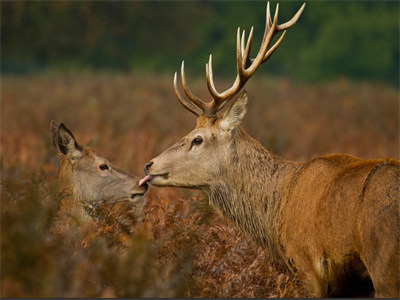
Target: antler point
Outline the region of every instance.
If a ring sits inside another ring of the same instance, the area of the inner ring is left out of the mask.
[[[251,76],[252,76],[259,65],[266,61],[279,45],[286,33],[286,29],[294,25],[302,12],[306,4],[304,1],[299,11],[293,16],[291,20],[278,26],[278,21],[279,3],[276,4],[273,20],[271,17],[270,1],[267,1],[266,22],[263,39],[260,49],[255,59],[249,58],[252,38],[254,26],[251,26],[246,45],[244,44],[245,40],[245,30],[242,32],[240,27],[237,28],[237,47],[236,52],[238,73],[232,86],[228,89],[220,93],[216,90],[213,79],[212,60],[212,54],[209,55],[209,59],[206,63],[206,76],[208,88],[213,98],[212,102],[205,102],[193,94],[187,87],[184,72],[184,60],[182,60],[181,73],[183,89],[189,101],[183,98],[180,94],[176,86],[177,76],[177,71],[174,75],[174,88],[179,101],[189,110],[198,115],[199,109],[206,115],[214,114],[223,108],[226,103],[231,99],[233,95],[237,94]],[[275,34],[283,30],[282,35],[274,45],[269,49],[270,44]],[[246,94],[245,89],[242,94]]]

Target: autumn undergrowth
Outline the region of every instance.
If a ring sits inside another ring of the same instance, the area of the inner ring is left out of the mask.
[[[219,212],[209,206],[207,196],[199,192],[180,189],[150,187],[139,209],[126,202],[111,206],[100,206],[93,212],[93,221],[88,224],[76,223],[73,229],[67,230],[57,223],[59,202],[63,196],[57,192],[57,156],[51,144],[49,124],[52,119],[59,123],[64,122],[74,133],[79,143],[89,145],[98,153],[132,174],[142,176],[144,164],[178,140],[195,126],[195,118],[180,106],[172,91],[172,79],[163,75],[123,74],[100,74],[33,75],[18,77],[5,76],[2,80],[1,99],[1,141],[0,156],[1,178],[1,297],[270,297],[307,297],[303,273],[290,274],[282,265],[274,261],[238,229],[224,221]],[[386,86],[342,80],[311,86],[277,78],[261,77],[250,81],[246,87],[249,95],[249,107],[243,125],[246,131],[274,153],[286,158],[301,161],[323,154],[341,152],[365,158],[390,157],[398,158],[399,148],[398,123],[398,91]],[[191,81],[192,90],[200,96],[208,99],[204,78]],[[230,84],[227,80],[216,82],[221,88]]]
[[[66,231],[56,225],[58,203],[62,195],[57,194],[55,182],[49,184],[43,177],[37,176],[19,182],[3,180],[1,188],[1,297],[198,297],[293,297],[305,295],[298,277],[290,274],[282,268],[270,262],[266,254],[236,229],[226,224],[208,204],[208,200],[204,195],[196,194],[188,201],[179,192],[166,190],[157,195],[152,189],[146,197],[141,217],[137,218],[126,205],[119,207],[100,207],[90,224],[78,224]]]

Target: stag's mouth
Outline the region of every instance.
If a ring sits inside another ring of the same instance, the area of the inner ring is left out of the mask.
[[[162,179],[167,180],[169,176],[169,173],[165,173],[163,174],[151,175],[147,175],[139,181],[139,186],[141,186],[147,183],[147,182],[152,183],[155,181],[158,181],[158,179]]]

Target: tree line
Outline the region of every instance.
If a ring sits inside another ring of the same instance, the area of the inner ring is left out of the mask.
[[[1,1],[1,67],[3,73],[21,73],[34,72],[46,69],[58,70],[107,69],[123,71],[136,70],[154,72],[172,72],[179,69],[183,59],[188,63],[187,72],[202,76],[209,54],[213,53],[213,64],[216,75],[233,77],[236,71],[235,62],[236,32],[238,26],[247,32],[254,26],[253,57],[261,40],[265,24],[266,1],[30,1]],[[282,44],[265,67],[258,71],[274,75],[281,75],[302,80],[327,80],[338,77],[386,82],[397,85],[399,81],[399,1],[308,1],[305,9],[297,24],[289,30]],[[280,1],[279,22],[287,22],[301,5],[301,1]],[[271,1],[272,15],[277,2]]]

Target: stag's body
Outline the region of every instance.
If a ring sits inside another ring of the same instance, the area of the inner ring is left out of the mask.
[[[372,288],[367,274],[373,274],[377,278],[372,278],[377,296],[386,297],[398,295],[399,277],[399,251],[398,247],[399,229],[399,206],[400,192],[399,188],[400,168],[399,162],[393,159],[379,160],[365,160],[342,154],[323,156],[304,163],[288,161],[276,156],[267,150],[240,129],[235,141],[227,155],[226,168],[222,168],[216,180],[205,189],[213,206],[220,210],[225,217],[244,231],[260,245],[274,255],[279,260],[291,263],[307,275],[314,295],[321,297],[347,295],[368,295]]]
[[[100,204],[112,204],[123,201],[129,201],[136,202],[140,201],[147,189],[147,186],[138,186],[139,178],[129,174],[112,164],[104,158],[98,155],[88,147],[79,145],[71,132],[62,123],[59,127],[53,120],[51,123],[51,131],[53,144],[57,151],[59,156],[60,164],[58,172],[58,190],[61,195],[61,199],[58,213],[59,219],[58,225],[68,228],[71,224],[80,224],[92,221],[91,215]]]
[[[342,154],[319,157],[301,165],[292,176],[287,192],[282,204],[282,218],[279,230],[280,237],[287,256],[294,260],[295,264],[304,269],[313,285],[315,293],[322,296],[359,295],[365,296],[372,286],[368,280],[372,280],[376,297],[399,297],[399,206],[400,192],[399,188],[400,170],[400,163],[394,159],[364,160]]]
[[[254,59],[250,59],[252,29],[246,44],[244,32],[241,37],[239,28],[237,36],[237,75],[232,87],[221,93],[216,90],[212,77],[211,56],[206,68],[207,85],[212,97],[211,102],[205,102],[194,95],[187,87],[183,62],[181,69],[182,84],[186,98],[181,95],[177,87],[177,77],[175,73],[174,87],[177,98],[184,107],[198,116],[196,128],[177,143],[155,158],[145,166],[146,177],[142,179],[141,184],[148,181],[157,186],[170,186],[201,189],[209,194],[210,201],[225,217],[244,231],[259,244],[287,264],[305,272],[309,282],[311,295],[319,297],[338,296],[368,296],[374,293],[378,297],[400,297],[399,242],[400,161],[392,159],[365,160],[343,154],[337,154],[319,157],[307,162],[292,162],[278,157],[267,150],[258,142],[246,134],[239,126],[247,110],[247,96],[244,92],[223,115],[218,115],[219,110],[238,93],[259,66],[268,59],[281,43],[284,34],[269,48],[275,34],[294,25],[304,8],[304,4],[291,20],[281,25],[277,25],[278,7],[272,22],[268,3],[266,27],[260,50]]]

